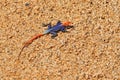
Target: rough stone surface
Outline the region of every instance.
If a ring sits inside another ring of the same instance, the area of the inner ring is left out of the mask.
[[[0,0],[0,80],[120,80],[120,0]],[[62,33],[61,31],[55,39],[51,39],[50,35],[46,35],[34,41],[31,45],[24,49],[21,55],[20,60],[17,60],[20,51],[23,45],[23,43],[30,39],[33,35],[43,32],[46,28],[42,27],[42,23],[49,23],[53,18],[55,23],[58,20],[65,21],[69,21],[73,22],[74,29],[69,29],[69,33]]]

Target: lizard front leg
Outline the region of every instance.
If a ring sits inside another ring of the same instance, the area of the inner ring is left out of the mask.
[[[67,32],[66,28],[64,27],[63,26],[60,30],[63,32]]]

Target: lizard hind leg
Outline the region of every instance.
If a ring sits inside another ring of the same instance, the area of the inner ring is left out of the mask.
[[[42,26],[45,27],[50,25],[51,27],[51,22],[47,23],[42,23]]]
[[[59,35],[55,32],[49,32],[53,35],[51,37],[52,39],[56,37],[57,36]]]

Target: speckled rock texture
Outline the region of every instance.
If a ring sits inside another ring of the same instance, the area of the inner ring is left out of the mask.
[[[120,0],[0,0],[0,80],[120,80]],[[59,20],[63,21],[69,21],[73,22],[74,28],[68,30],[68,33],[62,33],[61,31],[55,39],[51,39],[51,35],[46,35],[36,40],[30,45],[24,49],[18,61],[18,56],[24,42],[28,40],[36,34],[42,33],[46,28],[42,27],[42,23],[48,23],[53,19],[55,23]]]

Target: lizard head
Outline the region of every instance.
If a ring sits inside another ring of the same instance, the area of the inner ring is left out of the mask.
[[[61,24],[66,27],[71,25],[72,23],[68,21],[64,22]]]

